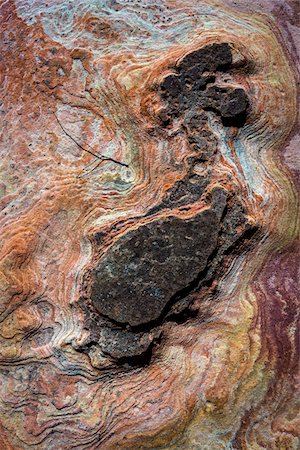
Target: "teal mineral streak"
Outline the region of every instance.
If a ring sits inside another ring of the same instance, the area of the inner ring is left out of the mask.
[[[49,37],[55,40],[68,48],[75,46],[78,39],[87,39],[88,45],[93,47],[93,52],[103,54],[124,50],[135,49],[138,54],[142,54],[147,50],[154,48],[164,50],[177,43],[187,43],[195,37],[195,27],[202,31],[212,29],[218,21],[222,20],[223,13],[213,7],[199,2],[195,8],[182,8],[172,11],[166,6],[162,4],[156,4],[151,1],[141,2],[133,2],[119,1],[120,10],[115,9],[113,1],[88,1],[84,2],[56,1],[52,2],[38,1],[31,3],[20,0],[16,0],[18,15],[29,24],[40,21]],[[75,25],[75,21],[86,16],[96,17],[100,20],[108,21],[112,24],[112,28],[122,36],[121,42],[111,43],[108,49],[107,42],[103,39],[95,38],[93,34]],[[235,23],[238,21],[234,18],[226,17],[227,22],[231,20]],[[250,25],[246,24],[250,32],[254,30]]]
[[[258,188],[260,183],[258,181],[254,176],[256,172],[256,168],[252,163],[248,156],[248,150],[246,146],[244,144],[240,137],[237,137],[235,141],[235,149],[239,162],[242,167],[245,180],[248,186],[252,188],[255,192]]]
[[[45,32],[53,39],[68,48],[81,47],[83,42],[87,42],[87,49],[91,49],[95,57],[113,53],[118,53],[134,51],[136,58],[150,57],[155,60],[160,56],[159,52],[180,44],[188,45],[200,36],[202,31],[213,30],[225,22],[229,32],[230,24],[242,34],[249,33],[254,33],[258,31],[255,22],[248,21],[245,17],[241,18],[231,15],[215,7],[200,2],[192,7],[184,7],[184,1],[182,7],[172,10],[162,2],[158,4],[150,0],[141,2],[120,0],[116,3],[110,0],[74,1],[38,1],[30,2],[17,0],[16,4],[19,15],[29,24],[39,21],[43,24]],[[257,156],[264,147],[268,148],[268,143],[272,137],[273,130],[269,129],[269,125],[263,123],[265,119],[263,115],[252,123],[247,125],[241,130],[235,140],[235,152],[244,173],[240,173],[228,146],[226,132],[223,127],[218,127],[217,132],[220,150],[246,184],[250,200],[252,197],[252,191],[265,196],[265,168],[258,166]],[[120,34],[120,41],[107,42],[104,38],[96,37],[82,26],[85,17],[94,17],[112,24],[112,29]],[[136,157],[140,152],[140,145],[136,142],[135,131],[126,125],[126,145],[132,158]],[[98,89],[101,97],[101,90],[105,88],[106,81],[102,78],[100,70],[97,77],[93,80],[94,88]],[[107,111],[108,116],[113,114],[116,121],[121,120],[120,127],[122,128],[122,113]],[[160,143],[157,149],[162,157],[165,147],[164,143]],[[116,144],[112,143],[107,150],[108,154],[112,154]],[[256,138],[258,129],[260,133],[260,140],[258,144]],[[216,123],[212,128],[216,128]]]

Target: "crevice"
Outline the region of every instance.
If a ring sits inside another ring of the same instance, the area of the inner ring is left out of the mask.
[[[222,114],[219,110],[219,109],[212,106],[203,107],[204,111],[212,112],[221,118],[221,119],[223,126],[228,127],[234,127],[241,128],[245,125],[248,115],[248,108],[244,111],[243,112],[238,114],[231,117],[226,117],[222,116]]]
[[[247,115],[247,111],[245,111],[233,117],[226,117],[226,118],[221,115],[222,124],[227,127],[235,127],[240,128],[244,126],[246,122],[248,114]]]
[[[139,355],[127,357],[122,357],[116,360],[116,364],[117,366],[129,369],[139,367],[144,367],[149,366],[150,362],[151,363],[154,344],[152,343],[151,343],[148,349],[143,353]]]
[[[185,323],[189,320],[197,318],[198,314],[198,310],[196,309],[192,309],[188,307],[185,308],[185,309],[177,313],[175,312],[167,316],[166,315],[165,321],[168,322],[174,322],[177,324],[181,324]]]
[[[59,125],[65,134],[82,150],[88,153],[101,161],[109,161],[114,163],[129,168],[128,164],[118,161],[110,157],[96,154],[94,150],[88,143],[86,144],[91,150],[87,149],[78,142],[77,141],[64,127],[61,123],[56,114],[53,112],[54,115]]]

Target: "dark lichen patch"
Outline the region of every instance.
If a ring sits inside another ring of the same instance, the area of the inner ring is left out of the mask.
[[[187,111],[212,110],[221,117],[224,125],[242,127],[246,117],[246,112],[249,104],[247,95],[242,88],[236,88],[229,86],[221,86],[214,84],[217,71],[224,71],[229,69],[232,63],[232,56],[230,46],[226,43],[209,45],[199,50],[193,52],[184,57],[174,68],[174,73],[165,77],[159,88],[160,94],[166,106],[160,113],[160,119],[164,125],[168,125],[173,118],[181,116]]]

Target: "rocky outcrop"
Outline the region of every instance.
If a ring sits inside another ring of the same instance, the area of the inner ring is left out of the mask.
[[[299,267],[297,165],[299,134],[297,119],[296,5],[288,1],[167,1],[157,4],[153,1],[38,1],[8,0],[1,3],[1,134],[0,361],[0,449],[100,449],[299,448],[298,380],[299,376],[297,271]]]

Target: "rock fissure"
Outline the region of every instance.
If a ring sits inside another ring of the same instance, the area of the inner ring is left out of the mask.
[[[161,335],[164,323],[175,318],[190,317],[193,294],[212,282],[213,277],[222,272],[222,261],[247,230],[251,230],[237,193],[233,195],[223,187],[212,189],[211,202],[207,208],[187,219],[174,215],[163,218],[158,218],[133,230],[128,231],[107,249],[92,272],[90,297],[91,307],[100,318],[101,326],[92,321],[89,326],[97,328],[91,332],[96,338],[101,351],[111,357],[119,364],[129,358],[133,361],[144,361],[141,355],[148,354]],[[160,203],[150,208],[146,216],[151,216],[165,209],[171,211],[176,208],[191,207],[200,200],[207,201],[207,195],[218,153],[217,139],[209,124],[209,110],[221,117],[224,126],[242,127],[246,119],[249,100],[243,88],[216,84],[217,73],[229,70],[232,65],[232,53],[229,43],[208,45],[183,57],[174,67],[174,73],[165,77],[158,89],[163,106],[159,114],[160,126],[169,126],[173,120],[180,118],[182,132],[194,155],[190,160],[186,175],[167,190]],[[195,166],[199,162],[204,165],[205,175],[195,174]],[[231,194],[230,208],[227,201]]]

